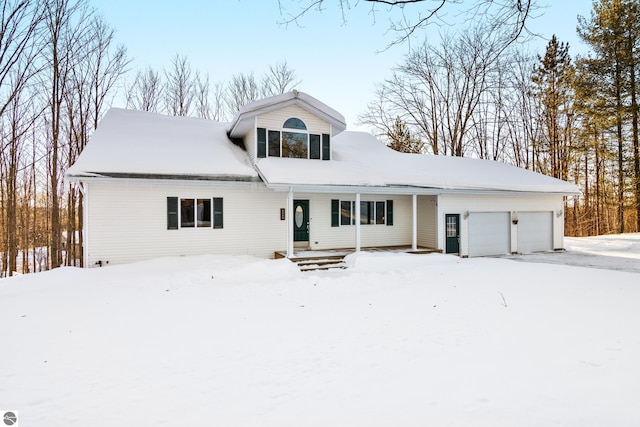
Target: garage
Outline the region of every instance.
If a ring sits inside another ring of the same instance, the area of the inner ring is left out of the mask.
[[[519,253],[548,252],[553,250],[553,212],[518,212],[518,228],[517,249]]]
[[[471,212],[468,219],[468,253],[470,257],[508,254],[511,252],[510,247],[510,212]]]

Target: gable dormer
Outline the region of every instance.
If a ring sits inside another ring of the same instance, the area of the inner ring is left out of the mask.
[[[229,134],[230,138],[241,138],[250,157],[254,164],[259,158],[280,157],[310,160],[331,160],[331,137],[345,130],[346,126],[344,118],[341,114],[309,95],[294,90],[290,92],[247,104],[239,111],[230,125]]]

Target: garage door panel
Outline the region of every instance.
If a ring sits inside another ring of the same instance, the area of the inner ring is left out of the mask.
[[[468,249],[470,257],[478,256],[501,255],[510,253],[510,212],[471,212],[468,221]]]
[[[522,253],[543,252],[553,251],[553,212],[518,212],[518,252]]]

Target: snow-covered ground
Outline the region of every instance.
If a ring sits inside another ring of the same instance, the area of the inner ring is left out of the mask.
[[[453,256],[364,253],[349,257],[350,269],[303,274],[286,260],[209,256],[163,259],[129,265],[86,270],[70,268],[0,280],[0,409],[18,411],[21,426],[155,426],[159,425],[306,426],[640,426],[640,273],[504,259],[461,259]],[[598,259],[598,265],[618,269],[621,258],[640,264],[640,234],[599,238],[567,240],[568,252],[546,255],[551,260],[566,256]]]

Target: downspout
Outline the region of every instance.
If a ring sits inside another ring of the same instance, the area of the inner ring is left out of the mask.
[[[360,253],[361,247],[361,222],[360,218],[361,214],[360,207],[360,198],[361,194],[357,192],[356,196],[355,207],[355,214],[356,236],[356,240],[355,251]]]
[[[88,183],[78,182],[78,187],[83,197],[83,220],[82,239],[83,245],[82,249],[83,255],[83,263],[85,269],[89,267],[89,224],[89,217],[88,212],[89,210]]]

